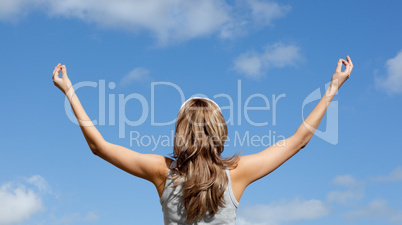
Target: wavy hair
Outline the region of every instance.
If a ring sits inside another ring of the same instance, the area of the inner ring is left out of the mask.
[[[177,160],[176,166],[173,170],[174,174],[171,179],[184,178],[176,180],[175,186],[179,185],[177,181],[182,180],[183,203],[186,211],[186,222],[188,223],[199,220],[206,215],[213,216],[218,212],[219,207],[223,207],[226,203],[224,199],[224,193],[228,183],[228,179],[225,170],[227,168],[235,168],[238,162],[240,153],[227,158],[221,157],[228,132],[226,123],[219,107],[216,103],[211,100],[204,98],[192,98],[184,103],[178,114],[175,129],[173,158]]]

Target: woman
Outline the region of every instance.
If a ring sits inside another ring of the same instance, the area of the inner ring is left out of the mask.
[[[348,55],[346,60],[339,59],[336,69],[326,92],[316,106],[291,137],[280,141],[258,153],[244,156],[235,155],[229,158],[221,158],[228,131],[226,124],[218,105],[210,99],[204,98],[191,98],[184,103],[178,113],[175,129],[173,159],[159,155],[151,154],[142,154],[104,140],[87,115],[78,98],[67,75],[66,66],[58,64],[53,71],[53,82],[68,98],[89,147],[93,153],[121,169],[133,175],[147,180],[153,183],[157,189],[164,214],[165,224],[234,224],[238,204],[244,191],[249,184],[269,174],[307,145],[323,117],[329,104],[341,86],[349,77],[353,68],[353,63]],[[342,72],[342,64],[346,66]],[[61,70],[62,78],[58,77]]]

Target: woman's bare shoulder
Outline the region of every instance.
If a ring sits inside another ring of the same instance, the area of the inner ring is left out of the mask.
[[[166,179],[168,173],[170,169],[171,163],[175,160],[173,159],[165,156],[159,155],[155,157],[158,157],[158,165],[160,173],[160,175],[162,179]]]
[[[159,158],[158,159],[158,164],[159,172],[157,177],[154,182],[155,187],[156,186],[158,192],[159,198],[162,195],[167,177],[169,172],[171,163],[174,161],[174,160],[168,157],[162,156],[160,155],[155,157]]]

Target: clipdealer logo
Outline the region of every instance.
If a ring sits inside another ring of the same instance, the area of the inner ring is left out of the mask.
[[[327,114],[325,122],[325,130],[316,129],[314,135],[323,140],[335,146],[338,142],[338,124],[339,126],[338,119],[339,115],[338,106],[338,100],[333,100],[328,107],[326,114]],[[304,109],[306,106],[322,99],[321,88],[317,88],[306,97],[303,102],[301,111],[302,113],[302,121],[305,121]],[[327,90],[331,82],[325,84],[324,95],[326,90]],[[306,123],[304,123],[309,130],[314,131],[314,129]],[[323,123],[324,121],[320,122]],[[338,95],[338,93],[335,94]]]
[[[73,85],[74,90],[78,90],[85,87],[98,88],[98,118],[93,120],[92,123],[99,126],[118,126],[119,138],[126,139],[127,127],[137,127],[143,125],[147,120],[150,114],[150,125],[156,127],[173,125],[177,118],[173,118],[169,121],[158,121],[155,117],[156,105],[155,107],[156,87],[161,86],[172,88],[179,93],[181,104],[186,100],[183,90],[178,85],[171,82],[160,81],[151,83],[150,103],[144,95],[137,93],[125,94],[106,93],[115,89],[116,85],[113,81],[106,84],[105,80],[99,80],[99,82],[91,81],[83,81]],[[221,93],[214,95],[211,99],[215,100],[220,98],[228,101],[230,105],[220,105],[222,111],[228,110],[229,114],[227,121],[227,125],[242,125],[243,120],[253,127],[273,126],[277,126],[277,113],[278,103],[286,97],[285,93],[277,95],[273,94],[270,98],[263,94],[259,93],[255,93],[248,96],[242,96],[242,87],[241,80],[237,80],[237,93],[233,96],[226,93]],[[286,139],[284,135],[279,134],[274,130],[269,130],[263,134],[252,134],[249,130],[242,133],[236,130],[232,139],[227,137],[226,147],[231,142],[234,147],[238,146],[267,147],[281,140]],[[152,152],[159,147],[173,147],[173,143],[174,131],[170,132],[170,135],[141,134],[139,131],[129,131],[129,138],[130,146],[145,147],[152,148]],[[338,101],[333,101],[329,107],[327,112],[326,125],[326,130],[322,131],[317,129],[314,134],[323,140],[334,145],[338,144]],[[139,119],[135,120],[129,120],[126,115],[126,105],[131,101],[135,101],[141,104]],[[302,122],[305,119],[304,112],[305,107],[310,104],[321,98],[321,89],[317,88],[304,99],[302,106]],[[271,113],[270,117],[271,121],[266,116],[264,121],[255,121],[251,118],[249,113],[254,111],[266,111]],[[79,125],[70,106],[68,99],[66,97],[65,102],[65,111],[67,116],[74,124]],[[250,106],[250,100],[257,99],[263,100],[263,105],[259,106]],[[208,97],[203,94],[196,94],[189,97]],[[328,87],[329,83],[325,86]]]

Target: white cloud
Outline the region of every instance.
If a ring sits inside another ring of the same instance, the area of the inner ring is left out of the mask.
[[[367,205],[361,203],[365,196],[364,190],[368,180],[360,180],[351,175],[341,175],[336,177],[330,182],[343,190],[329,191],[326,200],[310,200],[304,201],[296,198],[292,201],[287,201],[273,202],[267,205],[261,205],[251,206],[239,209],[236,224],[243,225],[271,225],[292,224],[304,220],[314,220],[319,219],[329,214],[331,208],[337,211],[340,206],[346,213],[339,214],[340,218],[337,213],[329,216],[344,220],[345,223],[360,221],[371,221],[375,220],[381,224],[387,224],[391,223],[398,224],[402,224],[402,209],[397,207],[391,206],[386,200],[380,199],[374,199]],[[400,179],[399,175],[401,170],[401,166],[388,175],[383,177],[385,181],[395,181]],[[341,206],[334,203],[341,203]]]
[[[273,21],[273,20],[278,19],[283,17],[290,11],[291,7],[288,5],[279,5],[279,4],[275,2],[270,1],[272,2],[253,0],[247,0],[247,2],[251,8],[252,16],[255,22],[256,22],[263,25],[271,25]]]
[[[29,220],[33,217],[32,216],[40,212],[46,213],[42,198],[46,195],[53,195],[50,187],[45,179],[39,175],[35,175],[28,178],[23,177],[11,182],[6,183],[0,187],[0,225],[14,225],[19,224],[22,222],[33,222]],[[76,213],[67,213],[60,217],[54,217],[54,211],[47,212],[43,218],[42,224],[75,224],[80,223],[84,224],[98,220],[99,216],[93,211],[86,213],[74,212]],[[47,208],[58,208],[51,205]]]
[[[31,177],[26,179],[28,183],[29,183],[36,186],[39,190],[40,191],[51,193],[50,188],[47,182],[44,178],[39,175],[35,175]]]
[[[52,221],[52,224],[61,224],[59,225],[68,224],[72,224],[89,222],[93,222],[97,220],[98,220],[99,216],[94,212],[88,212],[86,215],[82,216],[81,213],[76,212],[76,213],[65,214],[65,215],[60,218],[54,218],[54,221]]]
[[[363,198],[364,196],[364,191],[361,189],[354,189],[356,190],[337,191],[333,191],[329,192],[327,196],[327,200],[330,202],[334,202],[343,204],[347,204],[355,200],[358,200]]]
[[[263,62],[262,61],[262,57],[256,53],[252,52],[251,52],[240,55],[235,61],[235,65],[234,67],[237,72],[245,74],[248,76],[253,77],[259,77],[262,73]]]
[[[287,222],[295,222],[303,220],[314,220],[323,217],[329,213],[329,208],[321,201],[312,199],[305,201],[298,199],[294,199],[293,201],[287,202],[286,201],[276,202],[266,205],[258,205],[246,208],[239,211],[238,218],[236,224],[243,225],[278,225]]]
[[[341,175],[339,176],[338,176],[333,179],[333,183],[337,185],[349,187],[352,187],[358,185],[359,183],[353,176],[349,175]]]
[[[12,0],[14,1],[6,0],[0,0],[0,20],[14,22],[16,22],[23,17],[26,16],[29,11],[33,7],[38,6],[40,2],[40,0]]]
[[[99,216],[94,212],[90,212],[85,216],[84,220],[89,222],[98,220]]]
[[[136,81],[142,81],[150,79],[149,72],[147,69],[140,67],[138,67],[129,72],[129,73],[120,80],[120,84],[123,86],[126,86]]]
[[[16,224],[29,219],[33,214],[40,212],[43,208],[42,200],[40,195],[33,190],[28,188],[21,184],[5,183],[7,184],[2,185],[0,189],[0,224],[7,225]]]
[[[391,173],[386,176],[380,176],[376,177],[373,179],[374,181],[383,182],[391,182],[402,181],[402,167],[397,167],[396,169],[391,172]]]
[[[172,40],[187,40],[196,37],[200,37],[209,35],[220,28],[224,23],[228,22],[230,18],[226,9],[224,1],[208,0],[193,1],[177,0],[153,0],[145,1],[139,0],[129,1],[123,0],[109,1],[105,0],[99,1],[59,0],[49,1],[49,11],[51,15],[70,17],[76,17],[88,22],[93,22],[104,27],[124,29],[132,31],[137,31],[144,29],[149,31],[162,43],[166,43]]]
[[[228,23],[222,26],[220,30],[220,37],[223,39],[232,39],[239,36],[244,36],[250,28],[258,28],[264,26],[272,26],[274,21],[284,17],[290,12],[291,6],[287,5],[279,4],[273,1],[247,0],[237,0],[235,5],[232,8],[231,18]],[[233,13],[234,10],[238,13]]]
[[[377,87],[385,89],[389,94],[400,93],[402,93],[402,51],[400,51],[397,55],[397,56],[388,60],[387,60],[386,64],[387,72],[387,76],[382,78],[376,78],[375,80]]]
[[[336,176],[332,181],[333,184],[347,188],[364,188],[365,184],[365,181],[361,181],[356,179],[356,178],[351,175],[338,175],[340,176]]]
[[[368,205],[364,206],[359,206],[358,208],[343,214],[344,218],[351,220],[355,220],[360,221],[369,220],[367,221],[377,220],[386,222],[391,223],[402,224],[402,210],[395,208],[389,207],[387,201],[383,199],[376,199],[371,201]],[[350,203],[354,203],[346,205],[355,208],[358,202],[357,200],[362,200],[364,196],[365,182],[357,180],[353,176],[349,175],[342,175],[334,178],[332,183],[346,188],[346,191],[333,191],[328,193],[327,198],[328,202],[331,203],[335,202],[345,204]],[[402,180],[402,168],[398,167],[387,176],[374,177],[374,181],[397,181]]]
[[[239,73],[244,74],[249,77],[254,78],[258,78],[262,76],[268,69],[273,68],[280,68],[288,66],[296,66],[298,62],[302,61],[303,59],[300,52],[300,47],[293,45],[286,45],[282,43],[277,43],[275,44],[266,46],[263,52],[259,53],[252,51],[242,54],[234,60],[234,69]]]
[[[357,180],[351,175],[342,175],[335,177],[332,181],[333,184],[341,186],[347,188],[347,190],[341,191],[338,190],[329,192],[327,196],[327,201],[332,203],[333,202],[337,203],[346,204],[353,202],[353,201],[362,199],[364,197],[364,193],[365,187],[363,182]]]
[[[195,1],[177,0],[134,0],[130,1],[124,0],[117,0],[113,1],[103,0],[89,0],[85,1],[77,0],[16,0],[10,1],[4,0],[0,0],[0,20],[17,20],[33,10],[39,10],[44,11],[51,16],[60,16],[70,18],[77,18],[90,23],[94,23],[100,26],[108,28],[117,28],[136,32],[144,30],[149,31],[162,44],[173,42],[188,40],[194,38],[209,36],[213,34],[218,34],[223,38],[232,38],[240,33],[240,30],[245,29],[245,24],[253,22],[268,25],[272,24],[273,20],[284,17],[289,10],[290,6],[280,5],[274,2],[266,2],[255,0],[245,0],[247,7],[232,6],[228,4],[223,0],[199,0]]]
[[[402,224],[402,211],[394,208],[389,207],[387,201],[382,199],[377,199],[370,202],[369,205],[363,208],[359,209],[355,211],[349,212],[344,215],[346,218],[356,220],[370,220],[377,219],[389,222],[395,223]]]

